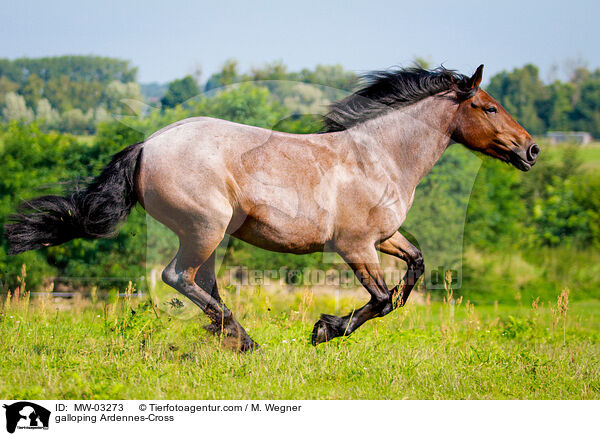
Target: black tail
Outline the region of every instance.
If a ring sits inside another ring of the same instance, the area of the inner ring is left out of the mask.
[[[110,162],[85,190],[77,189],[64,197],[52,195],[44,196],[22,203],[18,209],[18,213],[9,217],[10,223],[5,226],[5,235],[10,244],[9,254],[15,254],[47,246],[59,245],[76,238],[106,238],[114,235],[118,224],[125,219],[137,201],[134,184],[134,175],[143,144],[138,143],[129,146],[114,156]]]

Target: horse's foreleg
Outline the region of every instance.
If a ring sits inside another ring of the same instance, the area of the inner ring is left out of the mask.
[[[349,335],[367,321],[375,317],[384,316],[392,310],[392,294],[388,289],[385,283],[382,270],[378,260],[375,248],[371,246],[359,252],[350,254],[339,252],[353,270],[359,280],[369,293],[371,297],[370,301],[359,309],[343,317],[339,317],[323,314],[313,328],[312,341],[313,345],[330,340],[335,337]]]
[[[421,251],[415,247],[400,233],[396,232],[388,239],[378,244],[376,247],[381,252],[394,256],[403,260],[407,263],[407,270],[402,281],[402,287],[400,291],[400,297],[398,303],[400,307],[404,306],[411,292],[418,280],[424,272],[425,266]],[[395,297],[398,291],[398,285],[392,291]]]
[[[207,257],[202,255],[202,250],[182,244],[177,255],[165,269],[162,275],[163,281],[177,290],[187,297],[204,311],[211,321],[208,330],[214,333],[224,335],[225,343],[241,351],[249,351],[259,346],[248,336],[244,329],[234,317],[229,308],[222,302],[218,292],[214,268],[214,251]]]

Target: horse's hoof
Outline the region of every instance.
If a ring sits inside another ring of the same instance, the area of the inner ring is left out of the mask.
[[[241,327],[233,326],[229,326],[229,328],[225,328],[221,323],[214,322],[203,327],[206,331],[220,337],[224,347],[233,350],[241,352],[251,352],[259,349],[260,348],[259,344],[252,340],[248,335]]]
[[[312,345],[315,346],[321,343],[326,342],[336,337],[343,335],[343,331],[340,331],[342,321],[340,318],[330,315],[323,314],[313,327],[312,338]]]
[[[244,340],[240,346],[240,347],[239,351],[244,353],[257,351],[260,347],[260,345],[254,341],[249,337],[248,336],[247,340]]]
[[[260,348],[259,344],[253,341],[250,337],[246,335],[245,337],[241,337],[226,336],[222,338],[222,345],[226,348],[243,353],[252,352],[257,350]]]
[[[312,345],[315,346],[320,343],[325,342],[328,340],[327,330],[327,326],[323,321],[319,320],[314,326],[312,334]]]

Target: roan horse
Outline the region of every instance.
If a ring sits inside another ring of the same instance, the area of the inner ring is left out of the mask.
[[[313,345],[350,334],[368,320],[385,315],[405,303],[424,269],[423,254],[398,232],[413,201],[415,189],[452,141],[529,171],[541,150],[532,138],[489,94],[479,88],[483,65],[470,77],[442,68],[431,70],[414,68],[372,73],[367,77],[365,87],[333,105],[325,120],[324,132],[313,134],[287,134],[205,117],[187,119],[161,129],[142,143],[131,145],[120,152],[86,188],[62,196],[44,196],[23,203],[6,228],[12,254],[58,244],[77,238],[109,238],[137,201],[155,218],[179,236],[179,251],[161,275],[164,281],[198,305],[212,321],[207,330],[232,338],[239,350],[248,351],[257,346],[219,297],[215,272],[215,249],[226,234],[271,251],[301,254],[319,251],[336,251],[348,264],[369,293],[371,300],[348,316],[322,315],[313,328]],[[390,290],[386,285],[376,250],[405,260],[408,269],[401,283]]]

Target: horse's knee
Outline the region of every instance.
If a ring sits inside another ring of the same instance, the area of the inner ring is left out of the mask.
[[[417,251],[410,259],[408,263],[407,278],[413,281],[418,280],[423,274],[425,270],[425,265],[423,256],[421,251]]]
[[[417,254],[414,258],[413,261],[413,268],[417,276],[418,277],[419,277],[424,273],[425,269],[425,265],[424,258],[421,252],[419,250]]]

